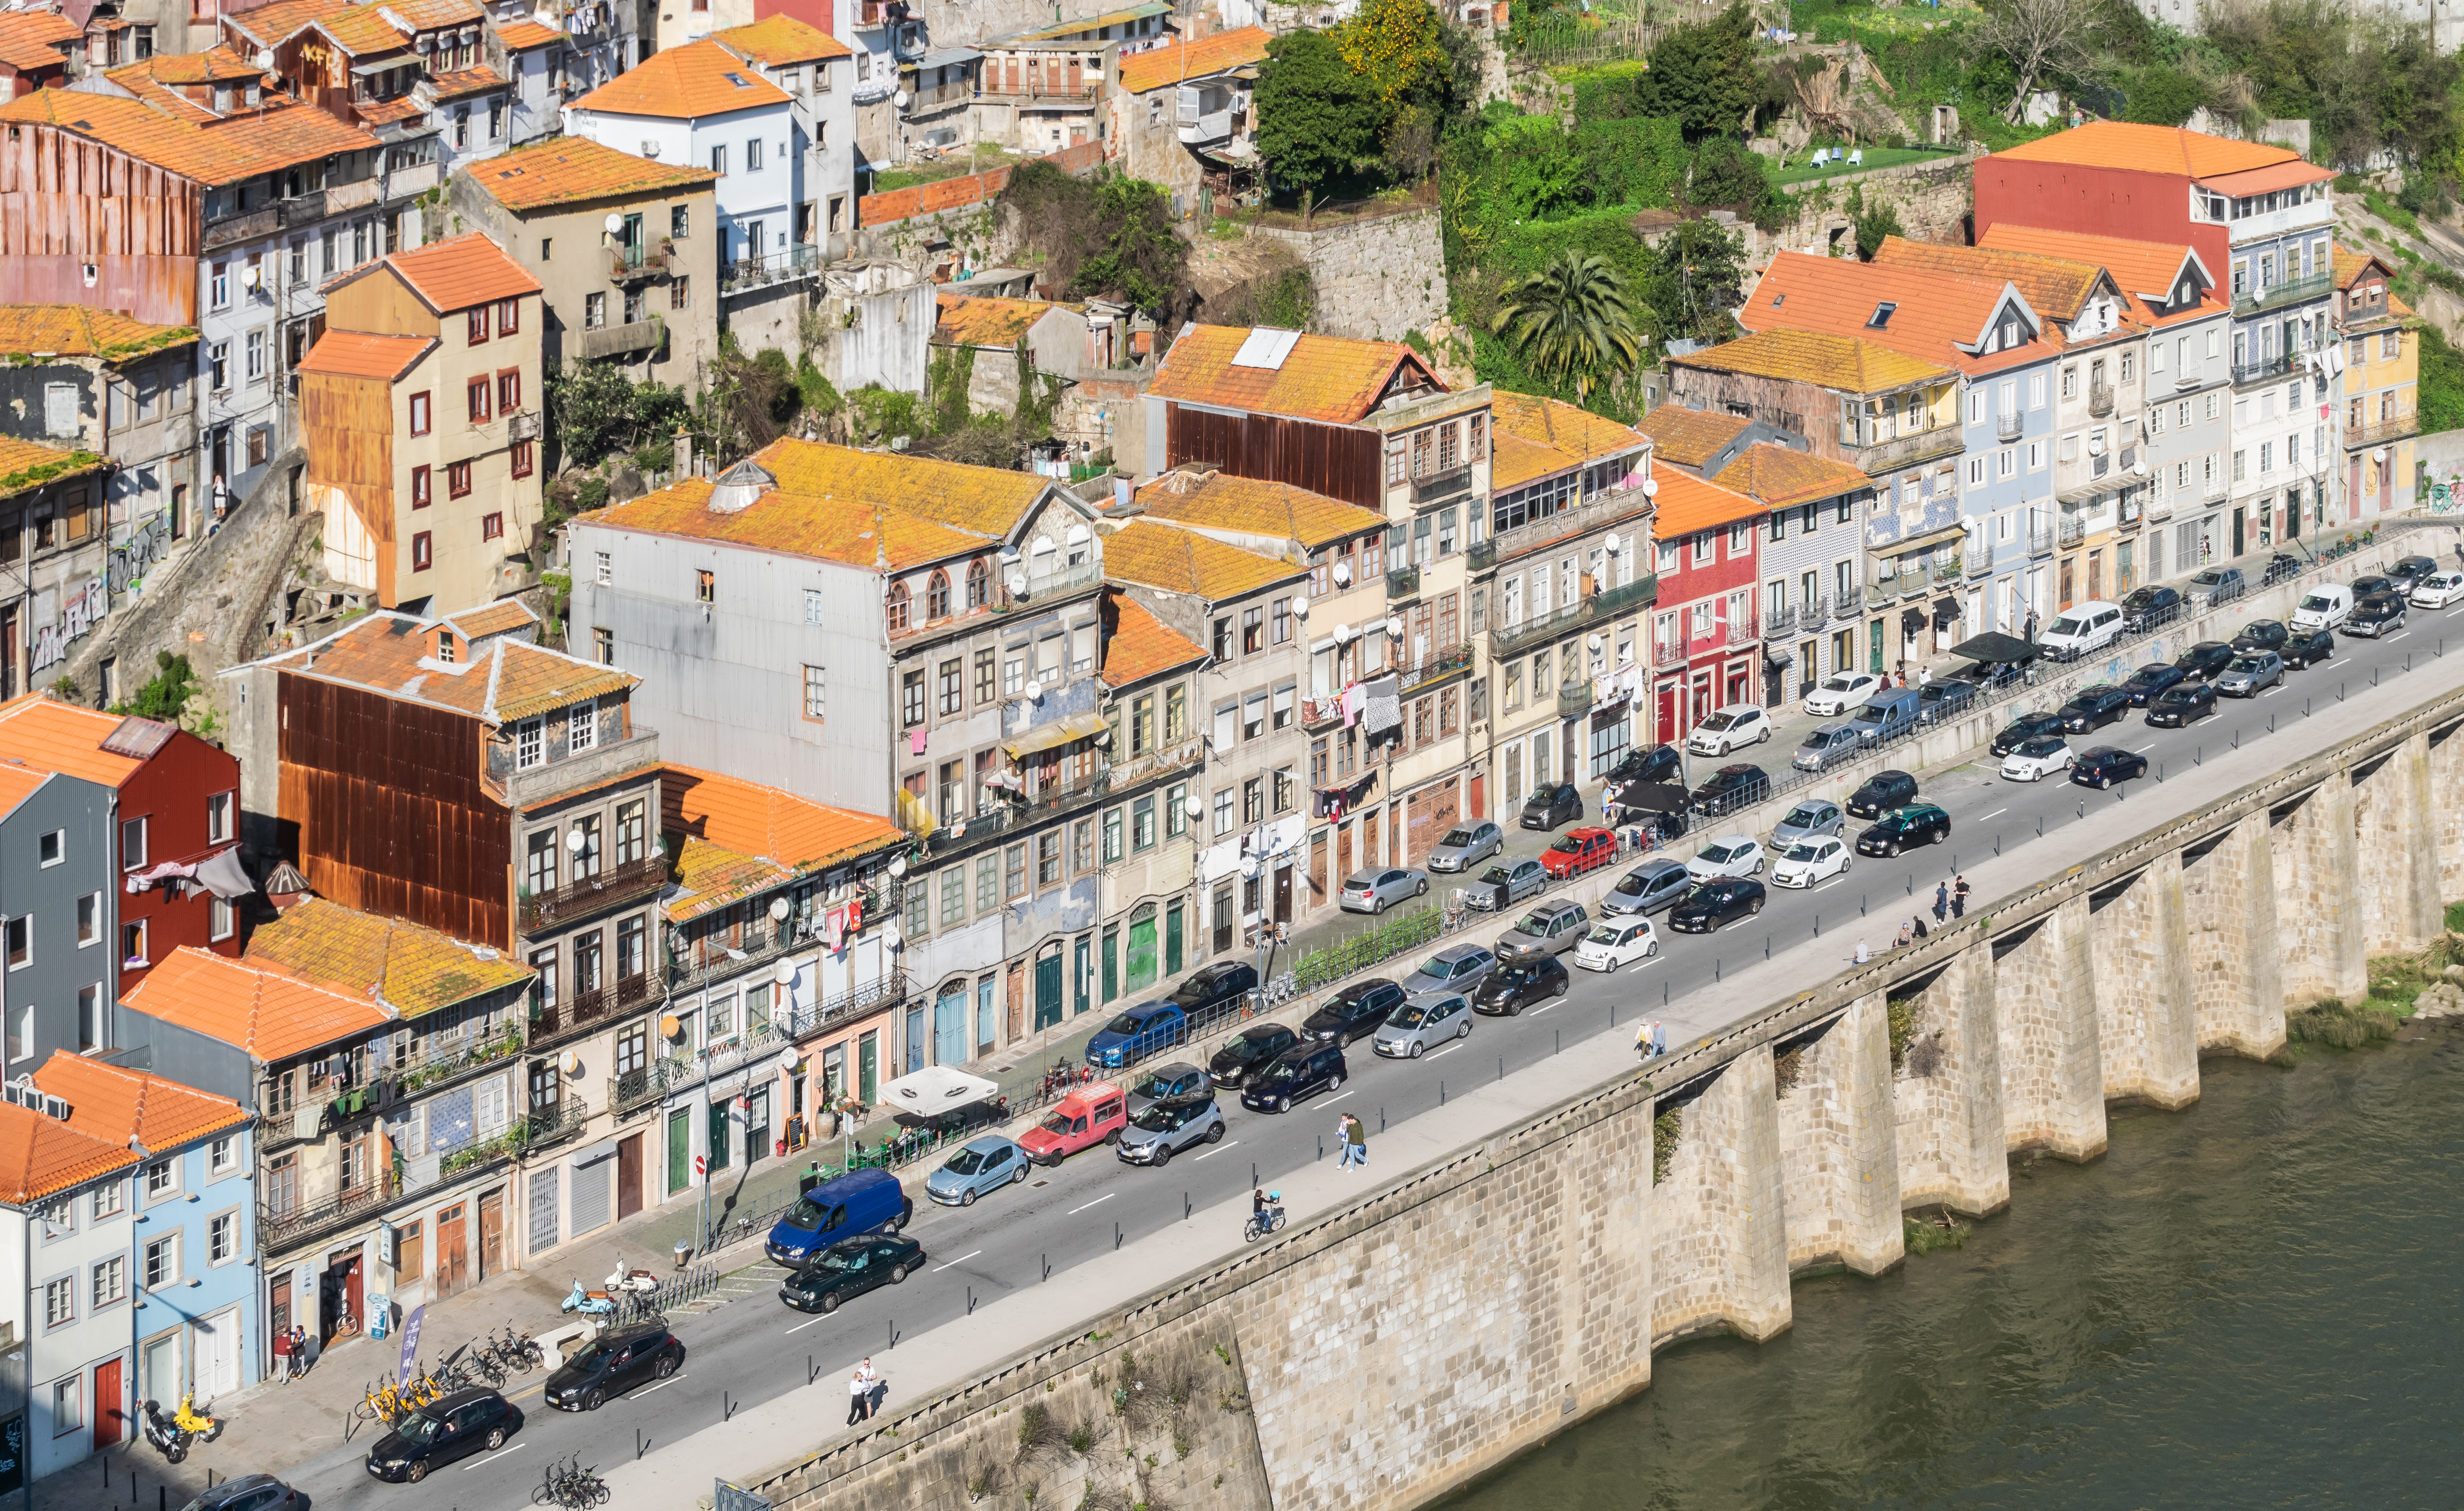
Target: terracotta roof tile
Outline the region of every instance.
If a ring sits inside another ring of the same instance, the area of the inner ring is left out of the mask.
[[[508,598],[444,616],[445,622],[451,624],[467,638],[475,640],[539,624],[540,618],[519,600]]]
[[[441,932],[402,920],[381,918],[328,900],[311,898],[252,931],[242,960],[249,967],[275,972],[357,998],[388,1004],[405,1018],[415,1018],[527,982],[537,974],[532,969],[494,951],[483,951]]]
[[[1874,394],[1919,383],[1945,382],[1956,376],[1951,369],[1859,338],[1790,329],[1771,329],[1670,360],[1678,365],[1807,382],[1848,393]]]
[[[1636,428],[1653,440],[1657,458],[1683,467],[1702,467],[1753,423],[1750,417],[1693,410],[1666,403],[1644,417]]]
[[[1108,589],[1107,603],[1114,623],[1112,632],[1104,648],[1101,677],[1107,686],[1117,690],[1138,683],[1169,669],[1204,661],[1204,648],[1178,633],[1127,595]]]
[[[48,691],[27,694],[0,706],[0,757],[13,758],[38,770],[56,771],[116,789],[144,765],[143,759],[102,748],[129,718],[66,703]],[[138,720],[139,724],[164,728],[151,720]]]
[[[267,47],[277,45],[317,22],[351,9],[356,0],[275,0],[273,4],[224,17],[226,22]]]
[[[262,78],[266,73],[227,45],[219,44],[208,50],[186,54],[159,55],[112,72],[110,76],[117,82],[124,76],[141,76],[165,85],[191,85],[220,83],[240,83]]]
[[[703,188],[714,186],[719,175],[708,169],[658,163],[631,155],[584,138],[563,137],[508,152],[463,168],[473,184],[511,209],[525,210],[592,200]]]
[[[483,63],[475,68],[438,74],[432,79],[434,98],[441,101],[457,99],[509,87],[508,81],[492,67]]]
[[[2225,139],[2179,128],[2112,121],[2093,121],[1994,155],[2020,161],[2053,163],[2182,175],[2203,179],[2299,161],[2299,155],[2284,148]]]
[[[1674,469],[1656,471],[1655,479],[1660,485],[1654,499],[1653,536],[1656,542],[1678,542],[1703,530],[1760,517],[1770,512],[1762,503],[1749,496],[1705,481]]]
[[[2391,275],[2391,271],[2385,262],[2374,254],[2337,248],[2333,253],[2334,286],[2340,290],[2348,290],[2374,266],[2384,275]]]
[[[752,458],[773,473],[780,492],[798,494],[857,498],[922,519],[988,536],[1004,535],[1017,527],[1051,488],[1047,480],[1034,474],[781,438]]]
[[[30,796],[57,774],[12,764],[0,764],[0,819],[11,813]]]
[[[495,35],[508,51],[518,52],[562,43],[563,34],[552,28],[526,20],[495,27]]]
[[[1791,328],[1857,337],[1974,376],[2043,361],[2064,348],[2057,329],[2048,320],[2037,340],[1992,353],[1969,353],[1956,343],[1980,341],[2008,296],[2018,292],[2004,280],[1956,276],[1928,270],[1855,262],[1805,253],[1777,253],[1736,317],[1748,331]],[[1883,303],[1895,305],[1882,328],[1871,324]]]
[[[1712,479],[1720,486],[1748,495],[1773,510],[1832,498],[1874,486],[1866,473],[1852,465],[1764,441],[1749,447]]]
[[[220,1130],[248,1123],[253,1115],[236,1103],[165,1078],[86,1058],[64,1050],[58,1050],[32,1074],[36,1088],[70,1104],[69,1127],[100,1141],[127,1149],[132,1141],[152,1154],[175,1150]]]
[[[1058,307],[1083,311],[1084,305],[1061,305],[1040,300],[967,296],[944,293],[937,296],[938,318],[933,339],[938,344],[1010,349],[1040,319]]]
[[[353,620],[322,641],[252,664],[367,690],[388,696],[450,710],[497,725],[631,689],[640,680],[615,668],[596,664],[502,635],[480,643],[470,660],[448,667],[423,662],[435,622],[392,611],[380,611]],[[0,753],[5,753],[6,709],[0,707]]]
[[[2099,283],[2100,266],[2033,253],[1910,241],[1897,236],[1887,236],[1873,260],[1879,265],[1936,272],[1963,277],[2012,282],[2038,314],[2052,319],[2070,320],[2077,317]]]
[[[207,124],[184,118],[137,99],[48,88],[21,97],[0,107],[0,120],[46,123],[108,145],[202,185],[219,186],[340,153],[372,149],[379,144],[374,137],[314,107],[286,104]]]
[[[571,108],[582,111],[674,119],[699,119],[788,102],[789,97],[739,58],[709,39],[660,52],[576,101]]]
[[[33,71],[64,65],[67,57],[58,45],[77,38],[82,34],[77,23],[55,11],[32,11],[0,13],[0,61],[21,70]]]
[[[713,33],[709,39],[748,59],[772,67],[782,67],[812,61],[850,56],[852,51],[835,37],[805,21],[786,14],[775,14],[752,23]]]
[[[386,256],[381,265],[392,267],[432,309],[443,315],[499,299],[541,292],[541,285],[491,238],[474,231]]]
[[[394,124],[421,117],[424,113],[416,102],[407,96],[391,100],[354,101],[353,111],[363,124],[370,126]]]
[[[1491,492],[1508,489],[1596,461],[1643,448],[1649,439],[1638,430],[1558,401],[1498,390],[1492,392],[1492,430],[1494,437]]]
[[[274,1062],[391,1025],[396,1019],[381,1005],[363,996],[314,985],[283,973],[255,967],[192,946],[180,948],[151,969],[125,998],[129,1008],[240,1048],[261,1062]]]
[[[779,789],[715,773],[671,764],[663,772],[662,834],[684,836],[676,865],[681,895],[671,894],[663,908],[671,922],[693,918],[796,878],[838,865],[904,842],[905,833],[886,819],[817,803]]]
[[[0,499],[13,496],[51,482],[109,470],[113,465],[106,457],[81,449],[62,449],[11,437],[0,436]]]
[[[79,1186],[113,1172],[136,1166],[138,1157],[123,1145],[103,1141],[40,1112],[11,1104],[0,1104],[0,1201],[21,1206]]]
[[[1117,59],[1118,80],[1123,89],[1133,94],[1175,86],[1187,79],[1200,78],[1265,60],[1271,34],[1257,26],[1249,26],[1139,53],[1123,55]]]
[[[707,507],[714,488],[709,479],[693,478],[581,517],[614,528],[691,539],[706,539],[869,569],[881,558],[895,570],[992,548],[997,535],[961,530],[891,512],[885,505],[857,497],[838,498],[771,490],[744,509],[723,514]]]
[[[314,26],[333,40],[340,50],[354,58],[369,59],[409,50],[411,33],[397,26],[385,13],[387,8],[382,3],[357,5],[320,19]]]
[[[2334,169],[2316,165],[2305,161],[2296,160],[2234,173],[2202,179],[2203,186],[2233,197],[2249,196],[2286,190],[2330,180],[2336,176]]]
[[[475,0],[385,0],[388,7],[409,23],[414,31],[431,31],[478,24],[487,17]]]
[[[1386,526],[1384,515],[1283,483],[1235,477],[1230,474],[1171,471],[1138,489],[1134,496],[1149,515],[1194,527],[1286,537],[1309,551]]]
[[[328,329],[300,361],[297,370],[301,373],[378,379],[390,382],[401,378],[440,342],[433,337],[387,336]]]
[[[2144,296],[2170,294],[2186,267],[2197,263],[2207,284],[2214,281],[2188,244],[2151,242],[2086,233],[2041,230],[2001,221],[1988,230],[1980,239],[1981,247],[2001,252],[2033,253],[2103,267],[2147,318],[2154,315],[2145,304]]]
[[[1136,518],[1104,537],[1103,566],[1108,579],[1220,602],[1241,598],[1267,584],[1306,575],[1308,568],[1297,563],[1242,549],[1163,522]]]
[[[141,65],[118,71],[110,77],[145,103],[174,119],[200,123],[209,123],[223,119],[221,115],[207,105],[190,99],[181,88],[165,84],[144,76]]]
[[[1402,372],[1443,389],[1407,344],[1300,334],[1276,368],[1235,364],[1234,359],[1253,334],[1249,328],[1194,325],[1185,330],[1165,354],[1148,391],[1154,398],[1342,423],[1357,422],[1375,408]]]

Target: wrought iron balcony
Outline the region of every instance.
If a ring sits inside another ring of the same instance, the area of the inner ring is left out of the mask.
[[[1468,668],[1472,662],[1473,648],[1468,643],[1444,648],[1432,654],[1419,666],[1405,668],[1399,674],[1399,691],[1407,693],[1450,676]]]
[[[1592,682],[1586,681],[1560,685],[1557,693],[1557,710],[1560,717],[1573,717],[1588,712],[1595,701],[1595,690]]]
[[[2408,414],[2357,426],[2349,425],[2344,427],[2346,448],[2359,448],[2378,445],[2420,433],[2420,423],[2418,414]]]
[[[1466,558],[1469,571],[1478,572],[1494,566],[1497,558],[1497,548],[1494,539],[1484,539],[1473,543],[1466,549]]]
[[[558,1002],[533,1008],[530,1018],[530,1043],[533,1048],[541,1047],[549,1040],[577,1030],[596,1027],[618,1013],[649,1001],[651,978],[647,973],[618,979],[614,984],[578,993]]]
[[[2294,356],[2286,355],[2235,363],[2233,368],[2233,383],[2240,384],[2285,377],[2294,371],[2297,360]]]
[[[2088,404],[2090,415],[2101,418],[2107,417],[2113,412],[2115,402],[2115,392],[2110,383],[2100,383],[2091,384]]]
[[[1415,506],[1435,502],[1468,493],[1472,487],[1473,474],[1469,465],[1465,464],[1444,471],[1429,474],[1414,480],[1412,489]]]
[[[1407,566],[1387,571],[1386,576],[1386,596],[1389,601],[1407,599],[1419,593],[1420,585],[1420,572],[1417,566]]]
[[[2024,414],[2016,411],[1996,414],[1995,425],[1997,439],[2003,442],[2012,442],[2020,439],[2024,429]]]
[[[530,933],[598,911],[622,906],[661,889],[666,882],[666,857],[655,850],[633,862],[608,867],[597,874],[541,894],[525,895],[518,900],[517,922],[521,932]]]
[[[2334,282],[2332,273],[2322,273],[2274,285],[2264,289],[2234,297],[2234,315],[2245,315],[2324,296],[2332,290]]]
[[[2064,515],[2058,523],[2058,537],[2059,546],[2064,549],[2079,545],[2084,539],[2085,529],[2083,521],[2076,515]]]
[[[1647,576],[1628,584],[1599,591],[1576,602],[1523,623],[1502,626],[1492,632],[1492,654],[1502,658],[1513,655],[1520,650],[1598,621],[1612,618],[1632,608],[1657,602],[1657,578]]]
[[[1944,425],[1859,448],[1847,459],[1871,475],[1878,475],[1897,469],[1958,453],[1964,449],[1963,428],[1956,425]]]

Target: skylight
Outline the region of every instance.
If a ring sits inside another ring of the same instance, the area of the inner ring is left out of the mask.
[[[747,79],[737,73],[730,72],[722,75],[734,87],[741,89],[750,87]]]
[[[1895,302],[1883,301],[1878,304],[1866,324],[1869,329],[1884,329],[1898,307]]]

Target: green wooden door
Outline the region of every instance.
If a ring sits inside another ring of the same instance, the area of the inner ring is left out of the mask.
[[[1182,905],[1176,901],[1167,909],[1164,969],[1166,974],[1177,976],[1182,972],[1184,963],[1184,929]]]
[[[732,1152],[729,1124],[729,1106],[727,1100],[715,1100],[708,1106],[708,1168],[713,1174],[729,1167]]]
[[[869,1106],[875,1101],[878,1084],[878,1049],[875,1034],[868,1033],[859,1040],[858,1060],[858,1099]]]
[[[1058,953],[1037,960],[1035,970],[1035,1025],[1038,1031],[1059,1022],[1063,1016],[1063,960]]]
[[[691,1182],[692,1171],[690,1108],[677,1108],[668,1115],[668,1132],[667,1190],[671,1194],[685,1189]]]

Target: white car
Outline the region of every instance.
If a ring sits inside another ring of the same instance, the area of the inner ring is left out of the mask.
[[[1835,717],[1861,706],[1867,694],[1881,686],[1882,678],[1873,673],[1852,672],[1833,676],[1806,696],[1801,704],[1805,713],[1819,717]]]
[[[1769,740],[1773,733],[1773,727],[1763,708],[1749,704],[1736,704],[1721,709],[1702,721],[1687,737],[1687,749],[1694,754],[1712,756],[1726,756],[1738,747]]]
[[[1603,922],[1595,927],[1575,949],[1573,958],[1578,968],[1612,974],[1627,963],[1656,955],[1659,946],[1655,929],[1648,919],[1632,918]]]
[[[1853,860],[1849,845],[1837,837],[1817,837],[1798,841],[1772,865],[1771,879],[1772,885],[1795,888],[1811,887],[1819,882],[1847,872]]]
[[[1689,878],[1697,885],[1725,877],[1749,877],[1760,873],[1768,856],[1759,841],[1744,834],[1732,834],[1713,839],[1688,862],[1686,868]]]
[[[2448,571],[2431,574],[2415,584],[2409,596],[2410,604],[2416,608],[2443,609],[2464,597],[2464,572]]]
[[[2011,780],[2039,781],[2049,775],[2069,770],[2074,761],[2074,752],[2059,735],[2039,735],[2022,742],[2007,755],[2001,768],[2001,776]]]

